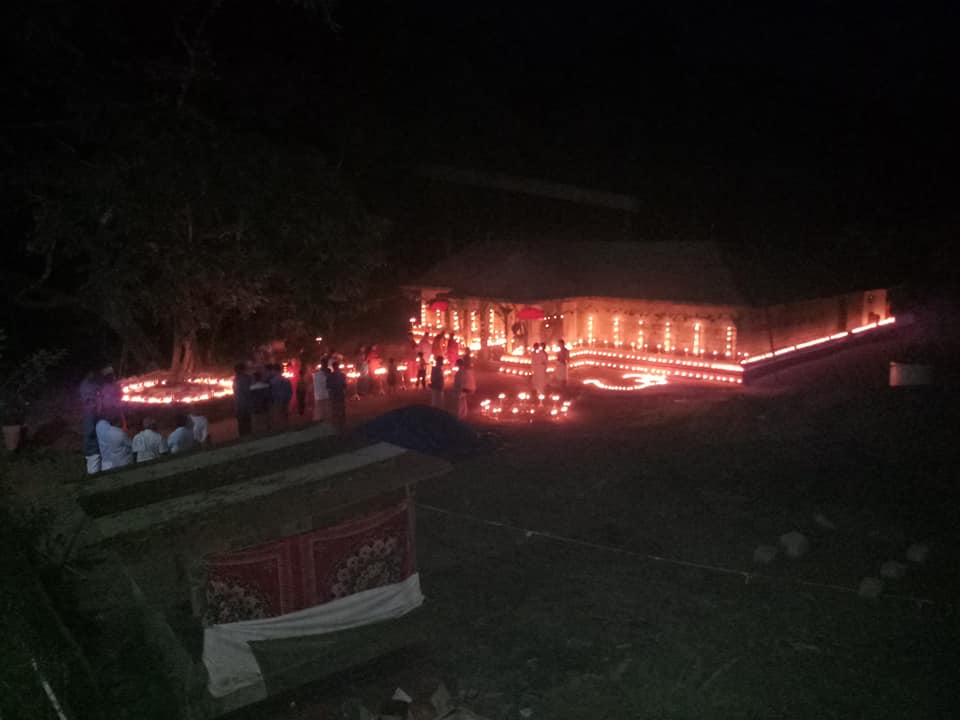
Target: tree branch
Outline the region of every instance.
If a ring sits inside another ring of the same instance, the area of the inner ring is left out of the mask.
[[[32,292],[37,289],[27,289],[19,293],[7,294],[8,300],[19,307],[30,309],[56,309],[71,306],[81,306],[81,299],[77,296],[51,291],[46,291],[47,295],[44,299],[27,297],[28,293]]]
[[[178,110],[182,109],[187,95],[197,75],[197,61],[198,49],[201,43],[202,36],[209,21],[221,4],[223,0],[210,0],[204,13],[194,26],[191,38],[187,38],[179,23],[174,27],[177,38],[187,54],[188,65],[182,77],[176,103]]]
[[[63,126],[69,124],[70,121],[66,120],[56,120],[54,121],[39,121],[28,123],[10,124],[0,126],[0,131],[38,129]]]

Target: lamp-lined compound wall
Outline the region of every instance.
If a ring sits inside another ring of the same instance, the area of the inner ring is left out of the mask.
[[[621,348],[644,353],[656,353],[715,359],[737,360],[880,320],[889,316],[886,291],[882,289],[851,293],[760,308],[745,306],[697,304],[624,298],[587,297],[525,302],[511,302],[500,298],[452,297],[446,309],[430,307],[430,301],[450,291],[442,288],[422,288],[419,324],[410,328],[416,333],[454,332],[473,349],[496,348],[511,350],[518,345],[539,342],[555,343],[562,337],[570,347]],[[522,326],[525,336],[518,338],[513,331],[517,311],[526,304],[543,310],[543,319],[525,321]],[[505,322],[502,310],[511,309]]]
[[[735,308],[728,306],[715,306],[604,298],[584,298],[569,302],[575,305],[575,310],[568,311],[572,320],[565,325],[565,336],[570,344],[596,347],[627,348],[640,352],[666,352],[700,356],[723,357],[726,350],[726,330],[737,322]]]
[[[735,339],[739,347],[737,354],[747,357],[768,352],[774,349],[849,330],[890,317],[886,290],[878,289],[774,305],[762,308],[749,308],[741,311],[741,321],[735,325]]]

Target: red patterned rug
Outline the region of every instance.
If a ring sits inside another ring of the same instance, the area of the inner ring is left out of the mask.
[[[205,620],[209,625],[274,617],[318,605],[365,590],[403,581],[415,571],[413,505],[405,500],[397,506],[337,525],[287,537],[235,552],[206,556],[207,579]]]

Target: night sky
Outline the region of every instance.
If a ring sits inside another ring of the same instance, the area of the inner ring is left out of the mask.
[[[370,199],[394,197],[412,169],[426,161],[498,171],[638,195],[648,216],[727,227],[777,221],[787,226],[815,221],[828,228],[856,224],[952,221],[958,157],[955,68],[960,66],[954,35],[958,13],[947,3],[756,3],[752,2],[598,3],[566,9],[543,3],[348,2],[331,4],[332,21],[317,2],[254,0],[229,0],[219,3],[205,30],[216,77],[200,98],[241,127],[304,138],[338,157],[374,191]],[[89,92],[135,91],[142,77],[182,53],[171,30],[179,17],[186,28],[209,4],[184,2],[146,6],[100,0],[65,32],[103,73],[105,84]],[[27,121],[43,110],[33,105],[12,111]]]
[[[320,12],[308,21],[296,3],[227,1],[212,22],[219,71],[234,93],[226,99],[236,120],[282,132],[301,131],[343,156],[358,173],[390,183],[420,162],[437,162],[506,172],[639,195],[650,213],[728,223],[747,217],[826,223],[928,221],[950,217],[957,159],[954,27],[957,18],[949,3],[808,3],[789,5],[751,2],[622,4],[594,3],[565,10],[552,4],[350,2],[334,6],[335,31],[328,28]]]
[[[188,100],[226,126],[319,149],[344,171],[370,211],[391,220],[396,245],[446,249],[499,230],[513,218],[539,216],[523,208],[524,199],[499,201],[453,188],[454,201],[418,176],[418,167],[432,163],[535,178],[635,196],[641,208],[628,225],[639,241],[677,238],[717,240],[788,265],[808,252],[827,252],[823,265],[862,270],[883,282],[904,280],[930,249],[955,235],[959,115],[955,89],[957,12],[951,3],[756,3],[752,2],[594,3],[564,7],[554,3],[324,2],[305,0],[236,0],[142,4],[105,0],[77,6],[55,0],[9,6],[18,43],[9,43],[8,127],[29,127],[3,136],[8,148],[39,141],[46,120],[72,122],[72,116],[119,101],[146,104],[159,87],[169,88],[185,57],[176,29],[189,35],[212,6],[203,31],[203,63]],[[429,258],[429,252],[397,253],[401,274],[411,278]],[[5,208],[6,225],[16,236],[21,215],[14,201]],[[20,32],[19,17],[37,14],[30,33]]]
[[[790,220],[813,217],[828,224],[903,220],[949,212],[957,156],[956,103],[951,71],[956,65],[950,13],[906,3],[873,4],[868,11],[856,4],[812,3],[793,5],[728,2],[610,6],[600,3],[567,11],[492,3],[420,5],[417,11],[395,4],[389,12],[343,12],[343,39],[355,104],[379,122],[357,131],[356,150],[377,159],[431,159],[637,194],[651,212],[726,221],[748,216]]]

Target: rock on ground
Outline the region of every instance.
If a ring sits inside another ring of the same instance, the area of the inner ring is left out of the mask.
[[[891,560],[883,563],[880,569],[880,574],[882,578],[891,579],[901,579],[906,573],[907,568],[905,564],[900,562]]]
[[[837,528],[836,524],[826,517],[823,513],[818,512],[813,514],[812,518],[815,523],[824,529],[833,530]]]
[[[753,559],[756,564],[768,565],[773,562],[778,552],[776,547],[769,545],[760,545],[753,551]]]
[[[797,531],[792,531],[783,535],[779,539],[779,543],[789,558],[798,558],[804,555],[809,548],[809,541],[803,534]]]
[[[875,598],[882,592],[883,584],[880,579],[872,577],[866,577],[861,582],[859,586],[858,593],[861,597],[868,598]]]
[[[911,562],[919,564],[925,562],[929,554],[929,547],[922,543],[914,543],[907,549],[906,558]]]

